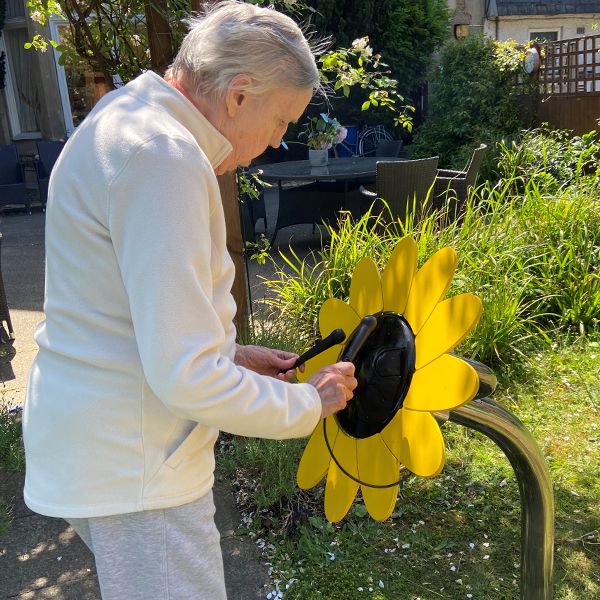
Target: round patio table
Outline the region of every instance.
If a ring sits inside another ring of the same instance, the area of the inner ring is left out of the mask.
[[[322,180],[344,182],[356,180],[375,180],[376,164],[381,161],[396,161],[404,159],[381,157],[350,157],[348,158],[331,158],[326,166],[318,167],[312,166],[308,160],[282,162],[265,164],[252,168],[250,172],[259,174],[262,179],[269,181],[276,181],[280,183],[284,181],[318,181]]]
[[[318,224],[324,221],[333,221],[337,216],[339,210],[346,209],[354,213],[357,209],[353,202],[356,188],[361,184],[375,183],[377,163],[383,161],[401,161],[405,158],[381,157],[357,157],[329,159],[327,166],[315,167],[307,160],[263,164],[252,168],[250,172],[257,175],[265,181],[277,182],[278,186],[279,206],[276,225],[271,241],[272,244],[280,228],[298,224]],[[284,182],[289,182],[289,186],[283,187]]]

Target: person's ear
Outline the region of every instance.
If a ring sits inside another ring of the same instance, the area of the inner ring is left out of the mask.
[[[245,107],[248,101],[248,94],[247,90],[251,86],[252,82],[251,78],[245,74],[237,74],[230,82],[226,94],[226,105],[228,116],[231,118],[235,117],[241,109]]]

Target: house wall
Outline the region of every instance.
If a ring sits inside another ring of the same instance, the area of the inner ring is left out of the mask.
[[[66,131],[58,83],[54,53],[49,50],[45,52],[36,52],[37,58],[36,64],[37,70],[36,75],[39,79],[42,98],[40,118],[41,134],[42,138],[51,140],[66,139]],[[48,28],[43,28],[28,18],[28,30],[32,38],[37,33],[50,37]]]
[[[544,16],[546,17],[533,16],[499,17],[497,26],[494,20],[487,20],[485,24],[485,34],[503,41],[511,39],[521,42],[529,41],[531,31],[549,31],[558,30],[558,39],[570,39],[585,35],[593,34],[592,25],[600,22],[600,13],[591,14]],[[585,28],[585,33],[581,34],[576,33],[579,27]]]
[[[600,13],[594,13],[571,15],[541,16],[525,16],[521,15],[512,17],[502,16],[498,18],[497,23],[495,18],[486,19],[486,7],[491,5],[490,0],[447,0],[448,7],[455,13],[455,19],[463,22],[461,15],[469,15],[470,28],[472,32],[482,31],[490,37],[504,41],[511,39],[521,42],[528,41],[531,30],[538,31],[547,31],[558,30],[560,39],[569,39],[584,35],[589,35],[593,33],[592,26],[595,22],[600,25]],[[578,27],[584,27],[586,31],[582,34],[576,33]]]

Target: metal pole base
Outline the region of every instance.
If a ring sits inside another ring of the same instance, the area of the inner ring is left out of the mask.
[[[476,399],[461,407],[449,411],[449,420],[482,433],[491,439],[500,447],[511,463],[519,486],[521,502],[521,600],[552,600],[553,545],[554,541],[554,503],[553,490],[548,469],[541,451],[533,437],[515,415],[492,400],[484,397]],[[480,389],[489,390],[482,385]]]

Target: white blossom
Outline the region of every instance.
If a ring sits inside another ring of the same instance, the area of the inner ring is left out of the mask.
[[[42,11],[35,10],[30,13],[30,18],[34,21],[43,24],[44,20],[44,18],[41,12]]]

